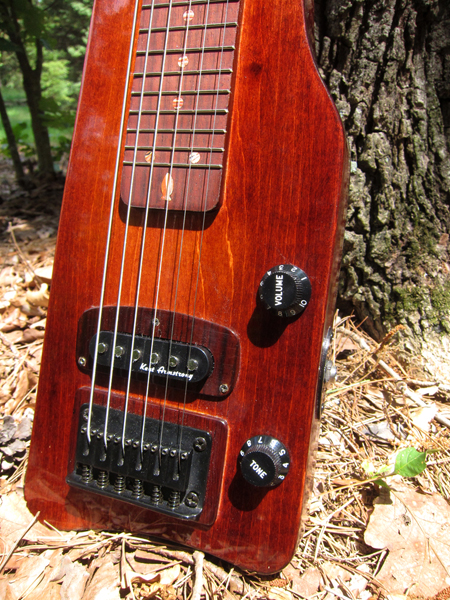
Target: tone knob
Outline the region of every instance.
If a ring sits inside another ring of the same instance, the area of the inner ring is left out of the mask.
[[[269,309],[273,310],[279,317],[292,317],[304,311],[311,297],[311,284],[309,279],[305,272],[300,268],[290,264],[285,264],[276,266],[267,272],[262,279],[259,288],[259,295],[260,299],[265,305]]]
[[[265,435],[255,436],[246,441],[240,452],[240,466],[243,477],[251,484],[258,487],[273,487],[281,483],[285,478],[290,466],[290,459],[289,454],[285,446],[279,441],[271,436]]]

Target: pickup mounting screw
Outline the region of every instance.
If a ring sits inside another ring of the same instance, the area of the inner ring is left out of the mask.
[[[125,350],[122,346],[118,345],[115,347],[114,354],[115,358],[119,358],[123,356],[125,352]]]
[[[200,452],[204,451],[206,449],[207,443],[204,437],[199,437],[197,438],[196,438],[193,445],[194,449]]]
[[[186,497],[185,500],[185,504],[190,508],[196,508],[198,505],[199,499],[198,495],[194,492],[190,492]]]
[[[198,366],[198,361],[194,359],[190,358],[187,364],[187,367],[188,371],[193,371],[197,370]]]
[[[229,385],[224,383],[220,385],[219,388],[220,393],[224,394],[228,392],[229,390]]]
[[[84,356],[80,356],[78,359],[78,365],[82,367],[86,366],[86,364],[87,362],[85,357]]]
[[[172,355],[169,359],[169,367],[173,368],[177,366],[179,362],[179,361],[178,357]]]

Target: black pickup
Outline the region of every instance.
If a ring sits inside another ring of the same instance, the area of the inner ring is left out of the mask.
[[[134,336],[126,333],[118,333],[115,340],[113,331],[101,331],[98,337],[94,335],[89,345],[90,356],[94,359],[97,345],[97,364],[104,367],[119,369],[148,376],[149,372],[154,377],[162,377],[195,383],[203,380],[211,374],[214,364],[212,354],[207,348],[174,341],[146,336]]]

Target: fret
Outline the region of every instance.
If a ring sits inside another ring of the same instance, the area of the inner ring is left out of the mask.
[[[225,68],[221,69],[184,70],[183,71],[183,76],[194,75],[221,75],[232,74],[233,70],[230,68]],[[163,76],[178,76],[182,73],[178,70],[179,71],[165,71]],[[145,77],[161,77],[161,72],[156,71],[154,72],[146,72]],[[143,72],[135,72],[134,75],[136,77],[143,77]]]
[[[237,27],[238,23],[229,21],[231,22],[205,23],[207,24],[190,24],[188,29],[187,25],[179,25],[171,26],[167,29],[166,27],[154,27],[150,29],[150,33],[164,33],[167,31],[172,32],[176,31],[195,30],[202,30],[216,28]],[[139,34],[148,34],[149,30],[148,28],[143,28],[139,30]]]
[[[193,151],[207,153],[223,153],[226,149],[219,147],[188,147],[180,147],[162,146],[158,146],[154,148],[155,151],[162,151],[168,152],[173,150],[176,152],[189,152]],[[139,146],[135,149],[138,151],[153,151],[153,146]],[[130,145],[126,145],[124,150],[130,150],[134,151],[135,147]]]
[[[226,4],[227,2],[232,3],[237,3],[241,0],[191,0],[191,2],[188,0],[183,0],[179,1],[158,3],[160,4],[154,4],[154,8],[169,8],[170,6],[175,7],[187,7],[197,5],[203,5]],[[142,10],[148,10],[152,8],[152,4],[146,3],[142,5]]]
[[[224,115],[228,114],[228,109],[205,109],[179,110],[173,109],[171,110],[131,110],[129,111],[129,115],[157,115],[155,114],[164,115],[177,115],[175,114],[184,115]]]
[[[220,164],[200,164],[182,163],[158,162],[154,162],[152,166],[157,167],[170,168],[177,169],[175,168],[189,169],[189,168],[197,170],[199,169],[208,170],[220,170],[224,167]],[[123,166],[135,166],[151,168],[148,162],[143,162],[123,161]]]
[[[222,135],[226,134],[226,129],[216,129],[194,128],[190,129],[182,128],[184,129],[166,128],[158,128],[157,132],[162,134],[168,133],[191,134],[213,134]],[[150,134],[155,132],[155,128],[140,128],[139,131],[140,134]],[[137,132],[136,128],[128,128],[126,131],[127,133],[134,134]]]
[[[167,54],[194,53],[211,52],[216,52],[220,53],[223,51],[235,51],[235,45],[229,45],[227,46],[217,46],[199,47],[187,48],[185,49],[181,48],[166,49],[165,52]],[[157,49],[148,51],[148,55],[151,56],[162,55],[164,52],[164,49]],[[136,54],[138,56],[145,56],[147,53],[145,50],[138,50]]]
[[[231,93],[231,90],[227,89],[220,90],[214,89],[208,90],[174,90],[162,91],[161,94],[163,96],[186,96],[190,95],[194,96],[201,95],[227,95]],[[135,91],[130,94],[135,97],[148,96],[159,96],[161,92],[157,91],[146,91],[142,93],[141,91]]]

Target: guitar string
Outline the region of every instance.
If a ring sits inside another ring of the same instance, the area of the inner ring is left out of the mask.
[[[147,227],[149,212],[149,205],[151,190],[152,176],[150,180],[146,202],[144,224],[144,229],[141,247],[141,253],[138,271],[138,278],[136,299],[135,308],[135,324],[137,321],[137,312],[142,279],[142,273],[145,245],[145,234]],[[157,305],[155,305],[155,311],[153,317],[154,324],[148,366],[148,381],[151,377],[151,366],[153,353],[155,334],[154,336],[157,320]],[[142,462],[142,457],[144,450],[145,424],[146,403],[144,409],[144,417],[141,431],[140,450],[140,462]],[[157,126],[155,128],[152,151],[152,160],[155,154],[157,138]],[[184,55],[187,45],[187,40],[189,28],[187,23],[183,53]],[[160,93],[162,88],[164,73],[165,61],[163,61],[163,66],[161,74],[160,87]],[[129,395],[129,390],[131,378],[131,362],[128,376],[127,393]],[[178,93],[178,97],[181,97],[182,77],[182,70]],[[173,158],[175,146],[175,141],[173,147],[171,165],[173,165]],[[134,326],[133,333],[133,348],[134,346],[134,338],[136,329]],[[160,257],[162,263],[163,253],[163,249],[162,247]],[[176,117],[178,120],[179,107],[176,113]],[[145,83],[145,75],[146,71],[144,70],[143,79]],[[172,174],[172,167],[169,172],[170,178]],[[167,22],[170,26],[170,14]],[[189,2],[189,9],[191,8],[191,0]],[[161,92],[158,101],[162,98]],[[175,127],[175,137],[177,128]],[[166,206],[168,201],[166,198]],[[170,355],[170,347],[169,349],[169,357]]]
[[[108,425],[111,400],[112,384],[114,373],[115,355],[115,351],[117,340],[120,312],[124,272],[125,268],[127,245],[132,202],[132,199],[130,195],[127,210],[125,228],[122,251],[122,255],[117,296],[117,302],[113,336],[112,347],[111,366],[109,374],[107,397],[107,404],[104,423],[104,432],[103,437],[105,450],[107,449],[108,435]],[[167,23],[163,63],[166,57],[172,0],[170,0],[170,5],[168,13],[168,19]],[[122,453],[124,454],[126,442],[122,434]],[[158,111],[161,101],[162,80],[158,100]],[[164,241],[166,228],[164,226],[162,246],[164,246]],[[158,285],[157,298],[159,293],[159,287]],[[142,105],[138,109],[142,111]]]
[[[150,172],[146,203],[146,224],[148,216],[150,198],[152,187],[155,153],[162,97],[162,90],[164,78],[170,22],[172,6],[172,0],[170,0],[168,10],[165,42],[161,70],[160,84],[157,105],[157,112],[155,118],[155,122]],[[158,322],[157,318],[158,312],[161,277],[168,217],[168,202],[166,199],[166,205],[164,215],[164,222],[162,238],[160,248],[159,265],[157,271],[157,281],[155,303],[153,313],[150,349],[150,361],[153,354],[156,328]],[[148,397],[151,378],[150,363],[147,374],[147,378],[140,439],[140,451],[142,456],[144,446],[144,440],[148,402]],[[170,181],[167,181],[168,185],[166,189],[166,195],[170,187]],[[142,254],[144,251],[144,246],[142,246]],[[142,272],[140,270],[140,278]]]
[[[182,232],[180,247],[178,255],[178,263],[176,279],[176,283],[172,325],[170,337],[170,350],[172,347],[175,322],[179,280],[181,271],[182,255],[183,244],[187,214],[187,207],[189,192],[189,184],[191,169],[191,163],[189,163],[188,180],[185,190],[183,202],[184,207],[183,211]],[[201,84],[201,80],[203,69],[203,63],[205,52],[207,27],[209,19],[209,12],[210,4],[208,0],[206,7],[204,18],[204,32],[202,46],[201,58],[199,68],[199,74],[197,82],[197,91],[195,112],[193,117],[194,129],[193,127],[192,140],[195,134],[195,120],[197,116],[198,106],[198,101]],[[169,373],[167,373],[165,380],[165,385],[163,411],[160,428],[159,447],[161,450],[163,437],[169,382]],[[179,445],[178,454],[178,467],[180,471],[181,453],[181,445]],[[184,397],[182,416],[182,427],[184,422],[184,414],[186,401]],[[189,349],[188,358],[186,366],[189,364],[190,354],[190,347]],[[189,2],[189,12],[191,8],[191,2]],[[193,149],[191,140],[191,153]],[[184,48],[184,57],[186,48]],[[188,380],[186,377],[186,385]]]
[[[207,197],[211,171],[212,151],[209,157],[209,168],[203,213],[202,224],[199,248],[199,255],[198,260],[193,311],[192,315],[191,330],[189,345],[188,361],[189,362],[193,339],[198,292],[200,274],[201,260],[205,227],[207,208]],[[217,113],[219,101],[220,81],[222,72],[224,49],[225,45],[225,38],[228,19],[229,0],[227,0],[225,6],[225,12],[222,45],[220,56],[220,60],[217,78],[217,86],[216,99],[211,138],[210,147],[214,148],[214,136]],[[185,386],[183,404],[183,410],[182,421],[180,429],[179,450],[179,456],[181,452],[184,421],[187,399],[187,388],[188,382],[186,379]],[[230,125],[227,122],[227,127]],[[228,104],[229,107],[229,99]]]
[[[198,108],[205,50],[207,29],[209,18],[209,1],[205,17],[205,23],[202,52],[201,57],[200,73],[197,85],[197,91],[195,115],[193,119],[194,125],[191,141],[191,151],[193,150],[195,134],[195,126],[198,115]],[[219,73],[217,79],[217,87],[215,109],[213,120],[214,126],[216,121],[219,99],[220,81],[221,75],[227,22],[228,8],[228,2],[226,8],[226,16],[224,22],[223,38],[222,48],[220,48],[220,62]],[[179,432],[178,457],[180,469],[183,425],[186,407],[188,379],[186,377],[185,386],[185,392],[183,400],[183,408],[181,421],[181,425],[178,429]],[[181,242],[178,261],[177,283],[175,294],[175,301],[174,312],[172,320],[172,328],[170,337],[169,356],[172,345],[175,320],[176,302],[178,291],[178,284],[181,267],[182,244]],[[163,414],[160,424],[160,429],[159,452],[161,453],[163,434],[165,419],[165,411],[167,398],[169,377],[168,372],[166,376],[163,410]],[[186,200],[189,193],[189,186],[191,170],[191,165],[189,165],[189,171],[187,188],[185,193],[183,223],[182,234],[184,234],[185,223],[187,208]],[[193,337],[193,326],[195,318],[195,307],[194,310],[194,317],[192,323],[191,336],[187,364],[189,364],[191,353]],[[204,230],[208,190],[204,197],[204,214],[202,227]],[[200,254],[197,276],[197,289],[198,287],[200,263],[201,256]],[[209,188],[209,181],[211,170],[209,165],[208,173],[208,183],[207,188]],[[212,157],[212,153],[210,153],[209,164],[211,165]],[[171,171],[172,173],[173,155],[172,153]],[[213,146],[214,133],[213,135],[211,147]],[[159,459],[161,463],[161,454]]]
[[[87,441],[89,446],[91,442],[91,435],[92,413],[94,401],[94,395],[97,372],[98,348],[98,343],[103,315],[104,303],[106,288],[106,282],[111,246],[112,230],[114,214],[114,209],[119,178],[121,147],[125,123],[126,113],[126,107],[129,90],[131,85],[130,80],[131,67],[133,59],[133,52],[138,14],[139,0],[135,2],[130,43],[127,66],[126,83],[124,91],[120,124],[118,139],[118,143],[110,205],[110,209],[105,252],[99,307],[98,311],[96,341],[93,359],[93,365],[91,379],[91,383],[87,424]]]
[[[108,436],[108,429],[110,408],[112,392],[112,383],[114,375],[114,369],[116,357],[116,348],[119,324],[123,285],[126,260],[127,248],[132,202],[132,187],[134,183],[135,170],[136,166],[134,156],[129,199],[126,213],[125,228],[123,240],[119,282],[117,293],[117,299],[116,312],[114,322],[114,328],[111,349],[111,366],[109,372],[107,395],[107,403],[104,422],[104,427],[103,438],[105,451],[107,450]],[[141,91],[141,97],[138,114],[138,124],[140,122],[142,111],[142,100],[143,94]],[[119,460],[123,465],[123,457],[125,450],[125,442],[124,435],[122,435],[122,456]],[[124,424],[126,419],[126,413],[124,413]],[[146,59],[148,54],[148,47],[147,45]],[[135,145],[136,149],[136,143],[138,138],[136,136]],[[148,45],[150,40],[148,38]]]
[[[169,377],[167,369],[165,392],[162,413],[162,417],[160,421],[159,452],[159,464],[161,464],[161,459],[162,443],[165,419],[165,415]],[[182,241],[180,247],[176,289],[175,294],[175,300],[174,313],[172,319],[172,327],[169,344],[169,358],[173,342],[173,334],[174,330],[177,294],[181,262],[182,247]],[[142,456],[144,449],[145,420],[142,425],[141,440],[140,444]],[[170,166],[169,177],[172,176],[175,147],[176,144],[174,140],[172,151],[171,162]],[[177,102],[176,123],[174,129],[174,134],[173,139],[176,140],[179,111],[180,107]],[[183,71],[181,69],[180,76],[178,100],[181,97],[180,92],[182,88]],[[185,206],[183,222],[182,235],[184,235],[186,212],[187,207],[185,197]],[[185,55],[187,44],[187,36],[186,34],[183,52],[183,58]],[[203,48],[202,55],[204,55],[204,49],[206,41],[206,32],[203,43]],[[148,384],[147,389],[145,403],[146,407],[148,400]],[[205,28],[205,32],[207,31],[208,17],[206,17]],[[147,381],[149,385],[151,371],[149,370]],[[191,5],[190,1],[188,7],[190,12]],[[152,343],[153,345],[154,335],[152,335]],[[180,458],[181,451],[177,454]],[[189,26],[187,21],[187,31]],[[151,352],[150,357],[154,354]],[[203,70],[201,66],[200,72]],[[166,207],[168,210],[168,203]],[[161,273],[160,269],[159,278]],[[208,9],[209,11],[209,2]],[[199,96],[199,88],[198,93]]]
[[[126,431],[130,390],[132,374],[132,368],[134,355],[138,313],[141,276],[143,261],[143,250],[145,246],[145,240],[147,228],[148,214],[148,206],[146,210],[142,237],[137,286],[134,311],[130,354],[129,356],[128,373],[125,396],[124,415],[122,427],[121,443],[122,451],[122,460],[125,453]],[[129,197],[129,205],[131,206],[137,158],[137,151],[139,143],[139,135],[145,89],[145,76],[147,69],[149,54],[151,37],[151,29],[153,24],[154,10],[154,2],[152,2],[149,20],[145,54],[143,72],[139,102],[135,139]]]
[[[181,233],[178,268],[176,278],[174,301],[172,315],[172,320],[169,341],[168,358],[167,371],[165,379],[165,385],[162,414],[160,423],[159,444],[159,464],[161,464],[162,456],[162,446],[169,382],[169,377],[170,359],[173,346],[173,339],[175,327],[176,311],[179,285],[181,258],[183,247],[186,217],[187,199],[185,196],[184,203],[184,210]],[[172,139],[172,147],[168,181],[170,182],[172,178],[178,128],[179,115],[181,107],[179,102],[182,98],[181,93],[183,88],[184,72],[184,57],[186,56],[192,0],[189,1],[186,13],[186,29],[184,39],[183,52],[181,57],[180,72],[178,87],[178,95],[176,103],[176,110],[174,127],[174,131]]]

